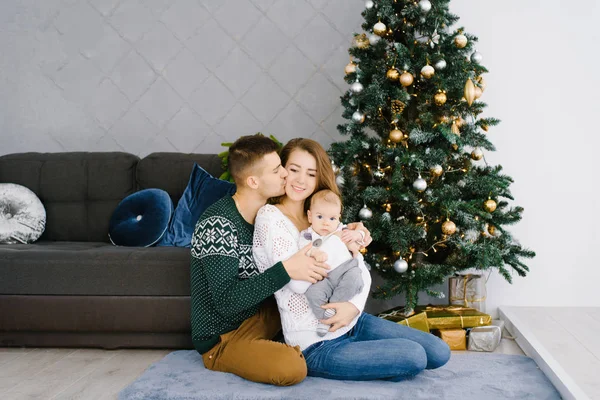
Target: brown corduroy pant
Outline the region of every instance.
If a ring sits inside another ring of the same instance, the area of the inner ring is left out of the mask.
[[[280,316],[275,302],[272,298],[265,301],[257,313],[243,322],[240,327],[220,336],[220,342],[207,352],[202,355],[205,367],[213,371],[228,372],[252,381],[282,386],[289,386],[301,382],[307,376],[307,368],[305,360],[299,346],[294,347],[270,340],[281,330]]]

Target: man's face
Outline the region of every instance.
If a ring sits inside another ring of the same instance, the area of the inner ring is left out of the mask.
[[[279,155],[274,152],[264,156],[261,162],[257,166],[259,186],[258,189],[263,197],[268,198],[280,196],[285,193],[286,178],[288,174],[285,168],[281,165],[281,161]]]
[[[307,214],[309,222],[316,233],[322,236],[330,234],[336,230],[340,222],[341,210],[339,205],[335,203],[331,203],[323,200],[314,202]]]

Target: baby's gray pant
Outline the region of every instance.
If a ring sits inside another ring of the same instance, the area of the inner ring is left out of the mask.
[[[324,319],[324,315],[325,309],[321,308],[321,305],[329,303],[344,302],[348,301],[361,291],[364,284],[358,264],[358,259],[354,258],[342,264],[329,273],[327,277],[320,281],[310,286],[305,295],[315,315],[319,319]]]

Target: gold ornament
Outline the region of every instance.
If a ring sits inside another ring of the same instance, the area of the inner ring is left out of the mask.
[[[399,100],[392,100],[391,103],[391,108],[393,113],[396,114],[402,114],[403,111],[406,105],[406,104]]]
[[[457,126],[460,128],[462,128],[466,122],[461,116],[457,116],[459,117],[456,117]]]
[[[442,224],[442,232],[447,235],[451,235],[455,233],[456,231],[456,224],[448,219]]]
[[[446,103],[447,99],[445,92],[441,91],[437,93],[436,93],[434,97],[435,104],[439,106],[440,106]]]
[[[457,148],[459,148],[457,144],[452,144],[451,146],[454,151],[455,149],[455,151],[459,149]]]
[[[476,78],[477,81],[483,92],[486,88],[486,83],[483,77],[481,76],[480,76]]]
[[[387,32],[387,27],[380,21],[373,26],[373,31],[376,35],[380,36],[384,36]]]
[[[410,73],[405,71],[405,72],[401,74],[400,79],[400,83],[403,85],[401,86],[407,87],[411,85],[413,83],[414,79],[413,75]]]
[[[433,77],[435,72],[434,68],[428,64],[421,69],[421,74],[424,78],[429,79]]]
[[[481,149],[477,148],[476,148],[471,152],[471,158],[476,161],[478,161],[482,159],[483,157],[483,152]]]
[[[362,33],[362,34],[355,36],[355,43],[356,47],[360,49],[364,49],[368,48],[370,43],[368,38],[367,38],[366,34]]]
[[[448,123],[449,121],[449,117],[446,115],[441,115],[438,119],[440,123]]]
[[[487,124],[482,124],[481,127],[483,130],[487,132],[489,127],[488,126]]]
[[[467,44],[468,40],[466,36],[462,34],[458,34],[454,39],[454,42],[457,48],[464,48]]]
[[[430,171],[432,175],[432,176],[437,177],[441,176],[443,173],[443,169],[441,165],[433,165],[435,166],[431,167]]]
[[[397,143],[401,142],[403,140],[404,136],[404,134],[399,129],[395,128],[389,133],[389,138],[392,142]]]
[[[471,106],[475,98],[475,87],[471,79],[470,78],[466,81],[464,89],[464,96],[469,106]]]
[[[483,90],[480,87],[476,86],[475,89],[475,99],[479,99],[482,95],[483,94]]]
[[[366,248],[362,248],[360,250],[359,248],[359,252],[364,256],[367,252],[367,249]]]
[[[491,213],[495,211],[497,207],[497,205],[495,201],[491,199],[489,199],[484,202],[484,208],[487,212]]]
[[[457,122],[455,118],[452,123],[451,130],[452,133],[458,136],[460,136],[460,130]]]
[[[393,67],[387,71],[386,76],[390,81],[396,81],[398,80],[400,75],[398,71],[398,70]]]
[[[347,64],[345,68],[345,74],[348,75],[356,72],[356,68],[357,66],[354,62],[350,61],[351,62]]]

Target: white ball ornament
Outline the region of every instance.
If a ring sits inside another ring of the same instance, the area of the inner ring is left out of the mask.
[[[365,205],[364,205],[362,209],[359,212],[359,218],[363,220],[366,220],[372,218],[373,214],[371,210]]]
[[[359,111],[355,111],[352,116],[352,120],[356,123],[361,124],[365,121],[365,115],[363,114]]]
[[[421,192],[425,191],[427,187],[427,183],[419,174],[419,177],[413,183],[413,187],[416,191]]]
[[[483,57],[478,51],[473,52],[470,57],[471,62],[478,64],[482,63]]]
[[[429,12],[431,10],[432,6],[431,2],[428,0],[420,0],[418,4],[422,12],[425,13]]]
[[[350,87],[350,91],[356,94],[361,93],[364,87],[360,82],[353,82]]]
[[[372,9],[374,6],[374,2],[371,0],[367,0],[365,3],[365,8],[368,9]]]
[[[393,265],[394,270],[399,273],[403,273],[407,271],[408,269],[408,265],[407,261],[401,258],[397,260],[396,260]]]

